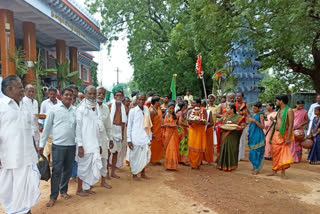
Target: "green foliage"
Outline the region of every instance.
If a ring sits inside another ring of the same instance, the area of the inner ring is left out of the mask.
[[[25,74],[27,74],[28,70],[28,68],[26,64],[25,63],[25,53],[21,46],[17,48],[15,48],[15,55],[9,57],[11,61],[13,61],[15,65],[16,75],[22,79],[24,79]]]
[[[320,1],[283,0],[263,1],[232,0],[228,1],[204,0],[168,0],[164,1],[138,0],[92,0],[89,5],[92,13],[99,12],[103,19],[101,23],[102,30],[109,39],[109,47],[113,41],[118,40],[121,33],[126,32],[129,41],[128,51],[134,70],[133,81],[140,91],[154,91],[161,94],[168,94],[170,90],[170,81],[173,74],[177,73],[177,94],[183,94],[187,87],[195,97],[203,95],[201,81],[197,79],[194,70],[197,54],[202,53],[202,66],[205,73],[206,88],[212,88],[211,76],[213,72],[224,66],[226,62],[230,61],[230,54],[233,50],[232,41],[244,44],[251,40],[258,54],[257,60],[261,61],[263,70],[272,68],[281,80],[285,76],[281,73],[300,74],[292,76],[304,82],[309,81],[305,86],[311,86],[320,93],[320,53],[319,49],[320,27]],[[304,85],[299,83],[299,87]],[[266,85],[266,89],[271,86]]]
[[[35,97],[39,104],[42,102],[43,97],[43,93],[42,91],[43,87],[41,79],[41,77],[47,76],[50,73],[57,72],[57,70],[55,69],[43,69],[42,65],[43,65],[40,54],[40,52],[39,50],[37,61],[33,62],[34,70],[36,79],[34,83],[36,93],[36,97]]]
[[[58,72],[57,73],[57,80],[59,89],[62,89],[68,86],[70,82],[75,82],[73,83],[77,84],[77,81],[72,81],[72,77],[73,78],[78,75],[79,75],[79,73],[78,71],[74,71],[69,73],[70,67],[70,61],[68,58],[67,61],[65,63],[61,63],[61,65],[57,60],[56,63],[56,68]]]
[[[236,79],[235,75],[232,75],[233,67],[226,67],[215,72],[215,73],[212,78],[213,80],[213,86],[212,93],[217,95],[218,97],[219,98],[223,96],[223,95],[227,95],[227,93],[234,91],[234,89],[237,84],[237,77]],[[221,74],[221,76],[219,79],[219,74]]]
[[[91,60],[90,67],[90,71],[92,80],[92,84],[94,87],[98,87],[99,83],[98,85],[97,71],[97,67],[96,63],[95,63],[92,61]]]

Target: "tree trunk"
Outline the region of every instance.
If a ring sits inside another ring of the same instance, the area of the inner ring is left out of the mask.
[[[311,76],[312,80],[312,83],[313,87],[317,94],[320,94],[320,72],[315,72],[316,74]]]

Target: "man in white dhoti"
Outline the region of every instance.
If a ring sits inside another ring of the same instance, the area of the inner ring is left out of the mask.
[[[16,76],[12,75],[7,77],[3,80],[1,89],[4,97],[0,99],[0,183],[0,201],[3,208],[6,213],[31,213],[31,209],[39,199],[40,195],[39,184],[40,186],[40,174],[36,165],[38,160],[32,137],[33,131],[32,123],[33,117],[22,101],[24,94],[24,89],[21,80]]]
[[[312,104],[309,109],[308,113],[309,123],[308,127],[307,136],[309,136],[311,131],[312,125],[313,120],[315,116],[314,111],[315,107],[320,106],[320,95],[317,95],[316,99],[316,103]]]
[[[130,166],[134,181],[139,179],[137,175],[141,172],[141,178],[148,179],[145,173],[145,168],[150,161],[151,155],[151,151],[149,147],[150,141],[151,143],[152,137],[151,128],[152,124],[148,108],[144,104],[147,97],[143,94],[138,94],[137,101],[138,105],[134,108],[130,110],[129,115],[127,129],[127,135],[128,147],[130,148],[129,155]]]
[[[82,196],[87,196],[90,194],[95,194],[95,192],[91,190],[91,186],[95,184],[99,181],[101,175],[100,171],[102,167],[101,158],[100,154],[102,151],[99,132],[101,128],[98,116],[97,106],[96,99],[96,88],[92,86],[88,86],[85,90],[85,98],[78,107],[76,111],[76,142],[78,153],[76,157],[78,164],[78,184],[77,195]]]
[[[118,154],[121,152],[122,148],[122,141],[124,137],[124,132],[125,126],[127,122],[127,117],[125,107],[123,103],[122,102],[123,94],[122,90],[118,89],[116,91],[115,89],[114,100],[109,104],[110,112],[110,117],[112,129],[111,134],[112,132],[112,138],[109,142],[114,145],[112,146],[111,144],[110,151],[111,155],[112,153],[111,172],[111,177],[117,178],[121,178],[119,176],[115,174],[116,165],[118,157]]]
[[[29,84],[25,86],[25,97],[23,97],[23,102],[27,107],[31,115],[33,115],[32,126],[33,124],[33,137],[35,144],[37,148],[39,147],[40,133],[38,124],[38,120],[35,114],[38,114],[39,110],[38,108],[38,104],[37,100],[33,99],[35,98],[35,89],[33,85]]]
[[[109,109],[107,105],[103,103],[104,98],[105,100],[106,93],[106,89],[102,87],[98,87],[97,90],[97,98],[98,108],[97,108],[99,120],[104,124],[101,125],[102,129],[100,131],[100,138],[102,150],[101,159],[102,163],[102,167],[100,171],[102,177],[101,180],[101,186],[105,187],[106,188],[111,190],[112,186],[106,183],[106,180],[108,172],[108,160],[109,142],[111,138],[111,127],[110,114]]]
[[[52,166],[51,189],[50,199],[48,203],[47,202],[47,207],[52,207],[55,203],[57,199],[60,191],[61,197],[67,200],[72,197],[68,193],[68,186],[69,180],[72,174],[73,163],[75,159],[75,155],[76,149],[75,142],[76,120],[75,108],[72,104],[73,94],[73,90],[70,88],[64,88],[61,92],[62,103],[56,105],[51,108],[46,118],[45,126],[42,135],[40,143],[39,153],[42,154],[48,138],[51,132],[52,134]]]

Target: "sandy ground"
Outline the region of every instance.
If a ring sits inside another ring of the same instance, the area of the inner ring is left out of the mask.
[[[271,161],[266,161],[261,175],[251,176],[251,164],[247,161],[241,161],[237,170],[233,172],[221,172],[213,166],[204,165],[201,170],[193,170],[185,166],[179,166],[178,171],[167,171],[161,166],[148,166],[147,173],[151,178],[151,180],[133,181],[129,172],[129,168],[125,167],[118,172],[121,178],[111,180],[112,189],[108,190],[97,184],[93,188],[98,194],[84,198],[79,197],[75,195],[76,185],[75,181],[70,181],[69,192],[73,197],[69,200],[59,198],[54,207],[50,208],[46,207],[50,192],[50,182],[41,181],[41,190],[42,194],[39,201],[32,209],[32,214],[45,213],[110,213],[114,214],[121,213],[188,213],[260,213],[299,214],[303,213],[310,214],[320,214],[320,166],[309,165],[305,159],[307,155],[305,153],[303,162],[294,165],[287,171],[288,179],[284,180],[280,176],[272,177],[265,176],[271,171]],[[4,212],[0,208],[0,214]]]

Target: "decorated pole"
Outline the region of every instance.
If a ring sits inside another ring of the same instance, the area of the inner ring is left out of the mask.
[[[197,60],[195,68],[196,72],[197,73],[199,78],[202,80],[203,88],[205,96],[206,101],[207,99],[207,94],[206,90],[205,83],[203,75],[204,71],[202,70],[201,61],[201,56],[202,55],[198,54]]]

